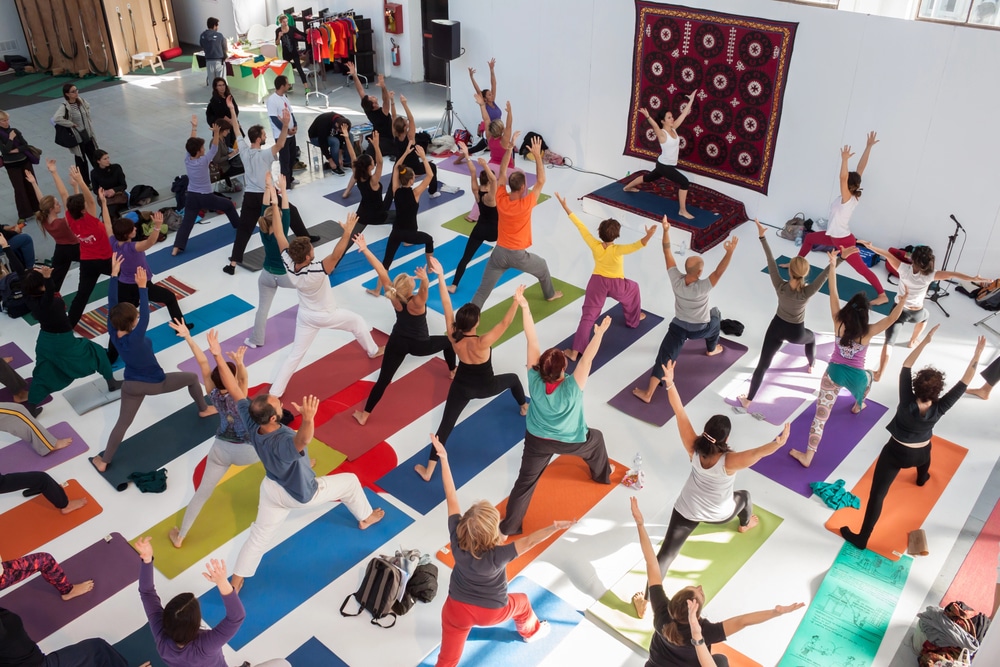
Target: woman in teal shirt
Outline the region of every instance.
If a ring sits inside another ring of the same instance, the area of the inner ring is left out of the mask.
[[[583,408],[583,393],[593,362],[604,334],[610,325],[611,317],[606,317],[594,327],[594,334],[580,358],[572,375],[566,375],[568,360],[562,350],[553,347],[541,353],[528,301],[520,293],[515,297],[521,309],[527,346],[528,384],[531,398],[526,421],[526,433],[520,470],[507,504],[506,516],[499,527],[504,536],[522,534],[522,523],[535,487],[554,454],[579,456],[588,464],[593,481],[609,485],[612,471],[602,433],[586,425]]]

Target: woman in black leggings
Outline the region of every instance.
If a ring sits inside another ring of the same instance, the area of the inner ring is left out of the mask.
[[[396,321],[384,349],[383,360],[378,378],[368,398],[363,411],[355,411],[353,416],[361,425],[365,425],[371,413],[380,400],[399,367],[407,355],[422,357],[442,353],[454,378],[456,367],[455,352],[447,335],[430,336],[426,318],[426,305],[429,281],[426,267],[417,268],[413,277],[403,272],[390,281],[388,273],[368,247],[362,234],[356,234],[352,239],[378,274],[380,287],[384,289],[396,313]],[[430,268],[440,281],[443,277],[443,270],[439,262],[432,258]],[[416,279],[420,282],[418,291],[414,294]]]
[[[520,408],[521,415],[526,416],[528,409],[528,402],[518,375],[514,373],[494,375],[491,360],[492,346],[508,328],[519,308],[519,300],[526,286],[521,285],[516,289],[514,301],[501,322],[480,337],[476,332],[480,319],[480,308],[472,303],[465,304],[453,314],[451,300],[440,276],[438,283],[447,327],[451,334],[451,343],[460,362],[449,390],[442,418],[436,433],[441,443],[445,444],[463,411],[471,400],[489,398],[500,394],[509,389]],[[417,464],[414,469],[426,481],[430,481],[439,457],[432,445],[426,466]]]
[[[899,402],[894,418],[886,427],[892,436],[883,448],[875,465],[870,494],[860,532],[855,533],[846,526],[840,528],[841,536],[859,549],[865,549],[882,511],[884,501],[895,478],[902,469],[916,468],[916,484],[921,487],[930,479],[931,447],[934,426],[964,393],[975,372],[986,342],[985,337],[980,336],[973,356],[961,380],[943,395],[944,373],[932,367],[927,367],[912,375],[912,368],[925,347],[929,344],[938,328],[936,324],[904,361],[899,378]]]
[[[482,170],[477,176],[476,164],[471,160],[467,146],[463,143],[458,143],[459,147],[465,157],[465,162],[469,168],[471,181],[471,190],[478,206],[480,213],[479,218],[470,234],[464,253],[457,267],[448,291],[454,294],[470,261],[484,242],[496,242],[498,237],[498,214],[496,206],[497,179],[485,159],[481,158],[477,161]]]
[[[381,181],[383,166],[383,156],[379,142],[379,133],[376,131],[372,133],[370,141],[374,149],[374,159],[368,153],[357,157],[349,135],[349,128],[342,126],[342,135],[352,163],[352,176],[345,193],[345,198],[356,181],[361,198],[357,211],[358,220],[354,229],[355,235],[363,233],[368,226],[373,225],[391,224],[395,219],[395,213],[388,210],[392,200],[392,192],[383,192]],[[353,244],[352,238],[347,248]]]

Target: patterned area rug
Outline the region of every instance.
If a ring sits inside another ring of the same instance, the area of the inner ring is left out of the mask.
[[[655,160],[661,154],[654,132],[638,109],[645,108],[655,120],[668,111],[677,117],[691,92],[697,90],[692,113],[678,130],[681,140],[679,168],[729,182],[766,194],[777,136],[782,102],[797,24],[767,20],[636,0],[636,43],[633,62],[634,80],[625,155]]]
[[[91,339],[107,333],[107,321],[109,309],[107,304],[83,315],[74,330],[78,335]],[[156,283],[174,293],[178,300],[195,293],[195,289],[171,276]],[[150,302],[150,313],[164,306],[157,303]]]

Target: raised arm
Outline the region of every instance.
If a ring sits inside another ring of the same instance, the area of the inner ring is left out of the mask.
[[[79,168],[74,165],[69,170],[71,182],[80,190],[85,202],[85,210],[91,215],[96,217],[98,213],[96,201],[93,194],[85,182]],[[110,220],[105,220],[106,229],[110,229]]]
[[[869,327],[869,332],[863,341],[866,344],[874,337],[885,331],[891,324],[897,320],[902,313],[905,301],[906,289],[904,284],[900,283],[899,288],[899,297],[892,311],[885,317],[878,322]]]
[[[671,241],[670,243],[669,233],[671,226],[666,215],[664,215],[661,222],[662,231],[663,231],[661,244],[667,270],[669,270],[677,267],[676,261],[672,252]]]
[[[922,339],[917,346],[912,349],[902,364],[902,368],[913,368],[923,351],[930,343],[933,337],[940,325],[935,325],[930,330]]]
[[[393,285],[388,273],[380,261],[369,249],[363,234],[359,233],[354,235],[353,240],[358,249],[364,256],[377,273],[379,285],[380,289],[384,289],[388,291]]]
[[[374,169],[371,176],[372,182],[376,184],[380,182],[382,175],[384,161],[380,145],[379,133],[376,131],[372,132],[371,139],[374,149],[375,156],[374,159]]]
[[[105,227],[105,231],[109,239],[114,237],[113,227],[111,223],[111,216],[108,208],[107,199],[103,188],[98,188],[98,197],[100,201],[102,215],[100,216]]]
[[[484,124],[484,129],[489,127],[490,120],[485,101],[481,93],[478,90],[474,96],[475,101],[479,107],[481,113],[481,117]]]
[[[756,225],[759,239],[765,254],[769,277],[775,290],[779,289],[785,281],[781,277],[776,263],[766,238],[766,229],[756,217],[754,221]]]
[[[445,333],[449,336],[449,340],[454,340],[451,336],[454,323],[454,312],[449,293],[445,284],[443,269],[436,258],[432,258],[431,267],[434,272],[437,276],[439,292],[442,304],[443,313],[445,320]]]
[[[585,388],[592,366],[593,361],[598,351],[604,335],[611,323],[611,316],[606,316],[602,321],[594,325],[594,331],[593,336],[579,359],[573,374],[574,379],[581,390]]]
[[[243,389],[237,379],[229,368],[218,340],[218,333],[213,329],[208,332],[207,339],[209,346],[209,350],[212,355],[219,370],[220,377],[224,387],[234,401],[239,401],[247,398],[247,392]]]
[[[480,342],[485,345],[492,346],[506,330],[512,322],[519,308],[518,295],[523,295],[525,285],[519,285],[515,292],[514,300],[503,319],[486,333],[480,337]]]
[[[972,357],[968,366],[960,381],[966,388],[973,379],[986,344],[986,340],[985,336],[979,336],[977,340],[977,344]]]
[[[849,165],[849,159],[855,154],[851,152],[851,146],[845,145],[841,150],[841,165],[839,175],[840,188],[842,199],[842,203],[847,203],[853,196],[848,187]]]
[[[696,600],[688,598],[687,602],[688,614],[688,623],[690,630],[692,644],[694,645],[699,667],[716,667],[717,664],[704,640],[699,617],[699,606]]]
[[[142,241],[136,243],[136,250],[140,252],[144,252],[153,247],[158,242],[159,233],[166,233],[166,228],[164,221],[163,214],[157,211],[152,214],[153,227],[148,237]],[[106,201],[102,200],[102,204],[106,205]]]
[[[361,100],[364,100],[367,96],[358,76],[356,66],[353,61],[347,61],[346,66],[349,75],[352,79],[356,90]],[[383,82],[381,86],[385,86]],[[381,74],[379,78],[381,79]]]
[[[457,142],[457,145],[463,157],[470,174],[470,183],[471,187],[470,191],[473,195],[476,202],[480,203],[480,196],[478,180],[477,162],[473,161],[468,150],[467,144],[463,142]]]
[[[532,189],[532,192],[536,200],[541,194],[546,181],[546,170],[542,158],[542,139],[539,135],[532,139],[530,146],[530,151],[533,156],[536,167],[536,182]],[[510,146],[513,148],[513,141]],[[510,159],[505,156],[505,160]]]
[[[657,122],[653,119],[645,108],[639,108],[639,114],[643,116],[654,131],[658,142],[662,144],[666,139],[667,134]]]
[[[280,152],[283,148],[287,140],[291,123],[291,112],[287,109],[283,109],[281,119],[282,123],[280,133],[271,149],[272,154],[276,160]]]
[[[674,122],[674,130],[680,127],[690,114],[693,108],[693,101],[699,89],[695,89],[688,97],[688,103]]]
[[[283,253],[289,246],[289,243],[285,234],[282,224],[272,224],[270,232],[275,238],[279,253]],[[270,174],[267,174],[265,180],[265,200],[270,201],[274,201],[277,196],[270,178]],[[279,178],[284,181],[284,174]]]
[[[723,628],[727,637],[747,627],[765,622],[799,609],[806,605],[802,602],[784,606],[777,606],[770,610],[765,610],[736,616],[723,621]]]
[[[211,378],[212,370],[206,356],[202,350],[193,339],[187,326],[183,321],[175,319],[167,323],[171,327],[179,337],[183,338],[188,345],[198,365],[206,393],[209,393],[216,388]]]
[[[468,67],[468,71],[470,78],[472,84],[476,95],[482,96],[482,91],[477,82],[475,78],[476,69],[472,67]]]
[[[762,459],[774,453],[784,446],[787,441],[789,435],[790,427],[790,423],[785,423],[782,432],[769,443],[749,450],[737,452],[730,452],[726,458],[726,471],[730,474],[750,467]]]
[[[44,196],[41,190],[33,173],[30,171],[25,170],[24,173],[25,180],[30,184],[37,200],[41,200]]]
[[[644,525],[644,518],[639,508],[637,497],[632,496],[630,500],[631,512],[636,525],[647,574],[647,583],[649,587],[660,585],[662,584],[662,575],[656,554]]]
[[[190,133],[189,138],[194,138],[198,136],[198,119],[196,115],[192,115],[190,122],[191,129]]]
[[[836,275],[838,251],[828,252],[829,264],[828,272],[829,278],[829,299],[832,321],[836,330],[837,320],[840,309],[840,305]]]
[[[57,163],[55,159],[46,159],[46,165],[47,169],[51,175],[55,184],[58,194],[64,208],[65,208],[68,197],[70,196],[58,172]]]
[[[575,519],[571,521],[555,521],[549,526],[538,530],[517,540],[513,543],[518,556],[522,555],[548,539],[554,534],[559,531],[568,529],[575,523]]]
[[[526,364],[528,368],[534,367],[539,361],[541,352],[537,337],[534,321],[531,313],[529,304],[523,295],[523,290],[520,286],[514,296],[515,304],[521,309],[523,326],[526,343]]]
[[[400,101],[406,114],[408,123],[407,122],[408,130],[408,139],[411,144],[415,142],[416,127],[415,123],[415,119],[412,112],[409,107],[405,95],[400,95]]]
[[[437,435],[432,433],[430,436],[432,445],[439,456],[440,465],[442,476],[442,482],[446,498],[447,516],[461,514],[461,507],[459,502],[455,485],[449,463],[446,449],[439,439]]]
[[[499,173],[498,183],[500,187],[507,187],[507,175],[508,165],[510,164],[514,148],[514,144],[519,136],[520,132],[515,132],[512,137],[511,141],[507,142],[506,144],[502,144],[505,150],[504,155],[501,161]]]
[[[863,246],[884,258],[889,265],[890,265],[898,272],[901,262],[900,260],[887,250],[875,246],[870,241],[864,240],[857,240],[857,244]]]
[[[297,451],[301,452],[305,451],[312,440],[314,436],[315,426],[315,416],[318,409],[319,401],[317,397],[312,395],[304,396],[301,406],[293,402],[292,403],[293,408],[301,414],[301,422],[294,439],[294,444]]]
[[[392,104],[392,95],[385,84],[384,77],[382,74],[378,74],[376,81],[377,85],[380,89],[381,99],[381,106],[384,114],[388,110]]]
[[[714,288],[728,267],[730,263],[733,253],[738,243],[739,238],[734,235],[728,238],[724,243],[725,254],[713,272],[709,276],[709,281]]]
[[[357,158],[350,135],[350,127],[345,123],[341,123],[340,127],[342,140],[344,143],[352,165]]]
[[[513,123],[512,107],[509,101],[507,101],[505,106],[506,116],[506,121],[502,140],[504,144],[511,142]]]
[[[413,194],[414,198],[419,200],[420,196],[426,191],[432,180],[432,168],[427,154],[422,146],[416,145],[414,150],[417,155],[422,161],[426,176],[418,183],[413,188]]]
[[[416,294],[412,296],[408,303],[403,305],[408,308],[411,303],[422,311],[425,308],[428,296],[430,279],[428,273],[429,267],[416,267],[415,274],[419,282],[419,286]]]
[[[496,100],[497,90],[497,81],[495,71],[496,58],[491,58],[488,64],[490,72],[491,86],[491,90],[494,100]]]
[[[868,133],[866,140],[866,146],[860,159],[857,168],[858,175],[863,175],[864,172],[867,166],[871,150],[876,143],[880,142],[877,138],[876,132],[872,131]]]
[[[675,384],[674,373],[676,362],[671,360],[661,367],[664,373],[663,382],[665,383],[669,402],[675,413],[677,426],[682,443],[689,457],[694,456],[694,443],[698,435],[693,428]]]
[[[331,253],[322,260],[323,267],[327,274],[332,273],[348,248],[358,217],[355,212],[349,212],[347,216],[347,221],[341,224],[343,231],[341,237]]]
[[[405,167],[404,161],[414,148],[414,144],[410,142],[404,151],[401,156],[399,156],[393,166],[392,172],[391,185],[393,195],[399,188],[399,169]]]

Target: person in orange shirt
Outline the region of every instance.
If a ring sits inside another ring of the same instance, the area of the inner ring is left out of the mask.
[[[550,301],[560,298],[564,295],[554,289],[547,264],[544,259],[527,251],[532,243],[531,227],[532,219],[532,210],[537,203],[546,179],[544,169],[538,168],[535,186],[528,191],[523,172],[515,172],[509,177],[510,192],[507,188],[508,183],[507,168],[519,133],[515,133],[506,148],[506,152],[501,164],[496,202],[498,214],[498,242],[491,254],[484,272],[482,281],[471,303],[481,309],[503,273],[511,267],[534,276],[539,280],[545,299]],[[537,165],[542,165],[541,137],[536,137],[531,143],[530,149]]]

